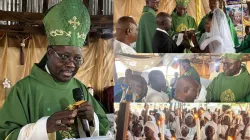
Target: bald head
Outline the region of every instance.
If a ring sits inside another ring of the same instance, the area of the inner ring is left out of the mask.
[[[134,42],[136,41],[138,32],[138,28],[136,23],[134,19],[132,17],[126,16],[122,16],[124,17],[119,18],[116,24],[116,36],[117,40],[126,44],[129,45]]]
[[[175,99],[185,102],[193,102],[199,93],[199,88],[200,88],[198,83],[190,76],[183,76],[181,77],[177,80],[175,94]]]

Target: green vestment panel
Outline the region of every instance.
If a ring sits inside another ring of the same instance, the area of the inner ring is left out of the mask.
[[[211,83],[207,88],[207,92],[206,101],[209,102],[249,102],[250,100],[250,76],[245,66],[242,66],[242,70],[240,74],[237,76],[227,76],[223,73],[225,72],[219,74]]]
[[[157,27],[156,22],[156,13],[152,8],[145,6],[144,6],[142,15],[139,22],[139,26],[138,37],[136,43],[136,52],[139,53],[153,53],[152,44],[153,37],[155,33]]]
[[[101,107],[99,103],[88,93],[87,89],[83,83],[73,77],[69,82],[64,83],[60,82],[56,82],[47,72],[38,67],[39,66],[34,65],[31,71],[30,75],[16,83],[11,90],[0,112],[0,139],[3,140],[11,133],[8,140],[16,140],[22,127],[28,124],[32,123],[36,123],[40,118],[53,115],[56,112],[65,110],[68,105],[75,103],[72,92],[73,88],[81,88],[84,96],[84,100],[87,100],[90,105],[92,105],[94,111],[97,115],[99,119],[100,135],[105,135],[109,128],[109,122],[104,111]],[[60,134],[57,132],[57,140],[62,139]]]
[[[193,29],[197,31],[197,26],[195,21],[193,17],[192,17],[187,14],[186,14],[183,16],[178,16],[174,11],[171,16],[172,16],[172,30],[176,33],[191,29]]]

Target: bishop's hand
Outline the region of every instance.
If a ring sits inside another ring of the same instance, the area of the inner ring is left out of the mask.
[[[77,110],[72,111],[68,110],[64,110],[66,111],[62,111],[54,113],[53,115],[48,118],[47,123],[47,133],[52,133],[57,131],[64,130],[66,131],[71,130],[71,129],[70,125],[74,124],[74,118],[75,118],[77,114]]]
[[[87,101],[78,106],[77,116],[81,119],[87,119],[88,121],[92,121],[94,118],[94,112],[92,107]]]

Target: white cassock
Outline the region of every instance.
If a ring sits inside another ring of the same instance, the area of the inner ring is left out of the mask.
[[[56,132],[52,133],[47,133],[47,119],[50,117],[48,116],[40,119],[35,123],[28,124],[22,127],[18,136],[18,139],[16,140],[56,140]],[[90,125],[90,131],[91,137],[94,137],[99,136],[99,121],[98,117],[94,112],[94,121],[95,127],[91,127]],[[83,128],[81,128],[82,124],[81,126],[80,121],[78,121],[78,127],[79,133],[81,138],[86,137],[86,135],[84,131],[83,133]]]

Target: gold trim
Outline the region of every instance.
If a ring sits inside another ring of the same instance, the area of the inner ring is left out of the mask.
[[[6,140],[8,140],[9,136],[17,129],[13,130],[5,139]]]

